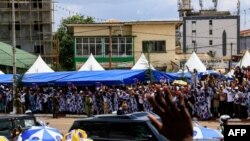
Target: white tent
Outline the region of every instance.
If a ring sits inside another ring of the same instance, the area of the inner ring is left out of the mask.
[[[243,67],[244,66],[245,67],[250,66],[250,55],[248,51],[247,50],[242,58],[236,65],[237,66]]]
[[[205,65],[204,65],[194,51],[192,54],[185,64],[185,66],[184,70],[187,71],[186,65],[187,67],[188,65],[189,70],[192,71],[195,69],[199,72],[205,72],[206,70],[206,69]]]
[[[132,70],[136,70],[149,69],[149,63],[144,54],[142,53],[140,57],[136,63],[132,68]],[[155,69],[150,63],[150,67],[152,70],[156,70]]]
[[[41,57],[40,55],[39,55],[35,62],[33,64],[25,74],[36,73],[42,73],[49,72],[53,72],[55,71],[51,69],[44,61]]]
[[[242,68],[243,66],[246,67],[250,66],[250,55],[248,51],[246,51],[244,55],[240,61],[235,65],[238,66]],[[227,73],[226,76],[231,78],[232,77],[234,73],[234,69],[231,69],[233,70],[229,70],[231,71]]]
[[[92,52],[88,59],[84,64],[85,65],[82,65],[80,69],[77,71],[95,71],[104,70],[104,69],[96,60],[92,54]]]
[[[0,74],[4,74],[5,73],[0,70]]]

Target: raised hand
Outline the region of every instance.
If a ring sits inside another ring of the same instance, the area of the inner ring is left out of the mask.
[[[152,123],[158,130],[164,136],[171,141],[192,141],[193,139],[193,127],[191,117],[189,114],[184,102],[184,98],[182,94],[179,96],[180,102],[178,108],[177,107],[173,100],[172,94],[171,93],[167,86],[163,86],[163,90],[166,94],[166,97],[164,98],[161,92],[160,85],[156,85],[156,88],[157,92],[154,97],[151,95],[147,95],[147,98],[156,113],[160,116],[161,120],[161,122],[157,120],[155,116],[151,114],[148,115],[148,116]]]

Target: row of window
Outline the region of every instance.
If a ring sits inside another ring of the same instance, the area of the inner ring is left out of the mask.
[[[39,23],[41,22],[35,21],[34,22],[33,29],[36,31],[42,31],[43,29],[43,24]],[[21,30],[21,26],[19,21],[16,21],[15,24],[15,29],[17,30]],[[12,28],[12,23],[10,23],[9,26],[9,30],[13,29]]]
[[[102,56],[108,56],[110,51],[112,52],[112,56],[122,56],[120,57],[131,56],[132,54],[132,50],[133,42],[132,37],[114,37],[112,38],[112,42],[111,51],[110,49],[109,38],[107,37],[85,37],[83,38],[76,38],[76,56],[88,56],[91,52],[93,55]]]
[[[209,25],[213,25],[213,20],[209,20]],[[196,21],[192,21],[192,24],[196,24]]]
[[[213,35],[213,30],[210,29],[209,31],[209,35]],[[192,34],[196,34],[196,30],[192,30]]]
[[[209,45],[213,45],[213,40],[209,40]],[[196,41],[194,40],[191,41],[193,42],[191,43],[196,44]]]
[[[33,5],[33,8],[42,8],[42,0],[34,0],[32,1]],[[19,3],[14,3],[14,8],[19,8],[20,7]],[[7,7],[10,8],[12,8],[12,3],[7,3]]]
[[[88,56],[91,52],[93,55],[100,56],[109,56],[109,55],[110,50],[113,57],[114,56],[118,56],[123,57],[132,55],[133,47],[133,42],[132,37],[112,37],[112,42],[111,51],[110,49],[109,37],[84,37],[82,38],[76,38],[76,56]],[[146,41],[142,41],[142,51],[146,53],[148,52],[155,53],[166,53],[166,41],[162,40],[148,40]]]

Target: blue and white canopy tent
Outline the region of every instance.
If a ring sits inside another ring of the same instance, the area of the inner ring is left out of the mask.
[[[133,84],[135,79],[142,82],[145,78],[145,70],[108,70],[106,71],[82,71],[75,73],[63,78],[59,79],[55,81],[56,85],[66,85],[70,83],[74,84],[76,86],[88,86],[95,85],[97,82],[106,85],[124,85]]]
[[[25,74],[38,73],[40,73],[53,72],[55,71],[51,69],[44,61],[41,57],[40,55],[39,55],[36,60],[33,64],[27,71]]]
[[[13,81],[13,74],[1,74],[0,77],[0,84],[3,85],[12,85]]]
[[[96,60],[92,54],[91,52],[91,54],[87,60],[81,67],[78,71],[98,71],[105,70]]]
[[[35,84],[35,85],[46,86],[50,83],[54,83],[57,80],[63,78],[72,74],[77,73],[75,72],[52,72],[48,73],[37,73],[29,74],[25,74],[22,80],[23,85],[26,86],[31,86]]]

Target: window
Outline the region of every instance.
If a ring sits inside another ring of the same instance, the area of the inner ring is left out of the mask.
[[[196,21],[192,21],[192,24],[196,24]]]
[[[165,53],[166,51],[166,42],[164,41],[143,41],[142,44],[142,48],[143,52],[150,52],[148,51],[155,53]]]
[[[20,7],[19,6],[19,5],[16,1],[14,4],[15,9],[16,8]],[[12,8],[12,3],[8,3],[8,8]]]
[[[110,139],[121,140],[132,140],[132,138],[131,129],[132,129],[129,123],[128,124],[124,123],[110,123],[109,128],[109,137]]]
[[[78,54],[76,50],[76,55],[79,56],[88,56],[91,52],[93,55],[104,56],[109,56],[109,38],[107,37],[78,37],[80,38],[76,38],[76,44],[83,45],[82,49],[83,51],[82,55]],[[127,56],[131,56],[132,54],[132,37],[113,37],[112,40],[112,56],[123,56],[121,57]]]
[[[76,47],[76,55],[78,56],[82,56],[83,55],[82,50],[83,52],[82,45],[83,44],[77,44]]]
[[[213,30],[209,30],[209,35],[212,35],[213,34]]]
[[[20,23],[21,22],[17,21],[15,23],[15,28],[16,30],[20,30]]]
[[[20,30],[20,26],[21,28],[20,24],[20,23],[21,22],[17,21],[15,23],[15,30]],[[13,25],[11,21],[9,24],[9,30],[12,30],[12,25]]]
[[[209,25],[213,25],[213,21],[211,20],[209,20]]]
[[[213,40],[209,40],[209,45],[213,45]]]
[[[192,30],[192,33],[196,33],[196,30]]]
[[[107,132],[108,130],[107,123],[98,122],[92,123],[94,122],[81,122],[77,124],[74,123],[73,127],[75,128],[73,129],[81,129],[85,130],[89,138],[107,138],[108,136],[108,132]]]
[[[39,7],[37,8],[42,8],[42,0],[33,0],[33,7],[35,8]]]
[[[192,40],[192,43],[195,44],[196,42],[196,40]]]
[[[43,26],[40,21],[34,21],[34,30],[37,31],[42,31],[43,30]]]
[[[44,49],[43,45],[35,45],[34,48],[34,53],[40,54],[44,54]]]

